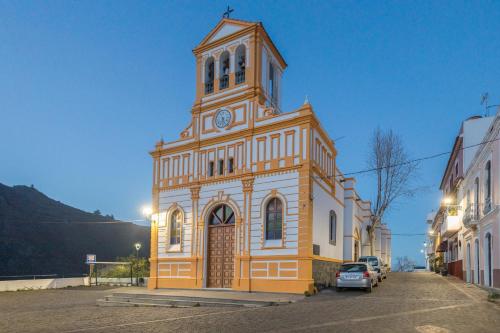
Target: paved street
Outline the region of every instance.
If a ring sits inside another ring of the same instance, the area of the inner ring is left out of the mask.
[[[486,292],[451,278],[444,278],[433,273],[394,273],[370,294],[360,291],[327,291],[294,304],[261,308],[203,308],[96,307],[95,301],[110,292],[102,289],[75,289],[0,293],[0,332],[229,332],[383,332],[499,332],[500,322],[500,306],[486,301]]]

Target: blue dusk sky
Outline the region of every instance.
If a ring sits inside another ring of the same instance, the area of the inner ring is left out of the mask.
[[[307,94],[324,127],[337,142],[339,167],[346,173],[365,169],[369,140],[374,128],[392,129],[401,135],[410,155],[416,158],[450,150],[462,120],[472,115],[485,113],[479,102],[481,93],[490,91],[491,103],[500,103],[500,2],[496,1],[211,1],[121,1],[0,1],[0,182],[8,185],[31,184],[53,198],[88,211],[98,210],[127,221],[141,219],[139,207],[151,200],[152,163],[148,153],[159,139],[174,140],[189,122],[195,87],[195,61],[191,51],[217,23],[228,4],[235,9],[233,18],[262,22],[289,65],[283,77],[283,112],[293,110],[300,106]],[[386,219],[393,233],[425,233],[425,215],[439,204],[439,185],[447,156],[423,162],[416,184],[426,189],[414,198],[398,202]],[[394,235],[393,240],[393,257],[406,255],[423,263],[422,246],[425,236],[402,237]],[[370,174],[358,176],[357,188],[364,199],[371,199],[374,193]]]

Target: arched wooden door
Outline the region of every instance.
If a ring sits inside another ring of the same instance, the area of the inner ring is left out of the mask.
[[[211,211],[208,220],[208,245],[207,268],[207,288],[231,288],[234,275],[234,260],[235,238],[235,218],[234,213],[229,206],[224,204],[216,207]]]

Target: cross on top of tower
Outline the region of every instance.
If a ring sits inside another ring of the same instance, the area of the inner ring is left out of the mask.
[[[227,6],[227,8],[225,12],[223,13],[222,17],[225,18],[229,18],[231,13],[235,10],[229,7],[231,6]]]

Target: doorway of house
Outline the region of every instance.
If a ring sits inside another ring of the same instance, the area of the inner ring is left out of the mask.
[[[471,254],[470,243],[467,243],[466,252],[466,282],[469,283],[471,282]]]
[[[480,284],[480,273],[479,266],[480,268],[479,261],[480,260],[479,257],[480,253],[479,252],[480,247],[479,246],[479,241],[477,238],[475,241],[475,281],[476,284]]]
[[[207,288],[231,288],[234,275],[234,259],[235,237],[235,218],[233,210],[227,205],[223,204],[214,208],[211,212],[208,219],[208,244],[207,267]]]
[[[492,240],[491,233],[487,233],[485,239],[485,247],[486,245],[485,252],[485,285],[489,286],[490,288],[492,285]]]

